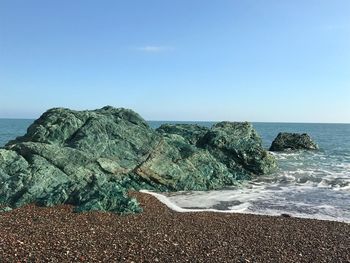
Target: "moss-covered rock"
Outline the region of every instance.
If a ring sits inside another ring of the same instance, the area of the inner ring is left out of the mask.
[[[226,185],[236,184],[238,179],[245,179],[272,171],[275,166],[274,159],[262,148],[260,138],[249,123],[219,123],[210,129],[194,125],[164,125],[155,131],[135,112],[121,108],[105,107],[99,110],[87,111],[76,111],[59,108],[48,110],[28,128],[27,134],[8,143],[0,152],[0,203],[10,207],[17,207],[29,203],[35,203],[47,206],[66,203],[75,205],[77,211],[98,210],[111,211],[119,213],[129,213],[141,211],[138,203],[127,195],[128,190],[150,189],[160,191],[217,189]]]

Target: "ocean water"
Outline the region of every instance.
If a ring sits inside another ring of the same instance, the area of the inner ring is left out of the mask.
[[[0,147],[4,146],[9,140],[13,140],[14,139],[18,136],[24,135],[29,125],[33,123],[34,120],[26,119],[0,119]]]
[[[212,211],[250,213],[254,214],[275,215],[288,214],[295,217],[311,218],[325,220],[332,220],[350,223],[350,124],[315,124],[293,123],[252,123],[262,138],[264,146],[267,150],[279,132],[307,132],[320,147],[320,151],[303,151],[291,153],[273,153],[277,160],[279,169],[273,174],[257,178],[238,187],[227,188],[223,190],[199,192],[184,192],[170,193],[158,198],[172,208],[182,212],[208,210]],[[209,127],[214,123],[198,123],[198,124]],[[160,126],[160,122],[154,122],[150,124],[154,127]]]
[[[275,137],[280,131],[293,132],[307,132],[318,144],[321,150],[312,152],[303,151],[291,153],[273,153],[277,160],[279,168],[274,174],[260,177],[248,182],[243,183],[240,187],[228,187],[222,190],[198,192],[198,191],[161,194],[154,194],[157,198],[173,209],[183,212],[192,211],[206,211],[233,212],[274,215],[288,214],[292,216],[325,220],[332,220],[350,223],[350,124],[311,124],[289,123],[252,123],[263,139],[264,147],[268,148]],[[34,120],[0,119],[0,147],[8,141],[25,133],[27,128]],[[195,123],[209,127],[214,123],[210,122],[171,122],[149,121],[150,126],[156,128],[165,123]]]

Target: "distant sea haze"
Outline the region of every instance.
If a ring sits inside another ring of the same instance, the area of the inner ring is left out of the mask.
[[[163,199],[170,203],[172,208],[178,207],[180,211],[190,211],[198,209],[214,209],[224,211],[273,215],[288,214],[293,216],[322,219],[350,222],[350,124],[323,124],[289,123],[252,123],[262,138],[264,147],[268,148],[273,140],[279,132],[307,132],[320,147],[320,151],[287,153],[274,153],[279,165],[278,171],[274,174],[258,178],[239,187],[233,187],[222,190],[205,192],[175,193],[167,194]],[[0,119],[0,146],[4,145],[10,140],[25,133],[27,128],[35,120],[7,119]],[[194,122],[148,121],[151,127],[156,128],[165,123],[181,123],[198,124],[209,128],[215,122]]]

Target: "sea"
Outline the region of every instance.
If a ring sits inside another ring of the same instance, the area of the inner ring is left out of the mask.
[[[272,153],[278,162],[278,170],[272,174],[258,177],[250,181],[246,181],[238,186],[212,191],[185,191],[173,193],[153,193],[158,199],[173,209],[180,212],[211,211],[230,213],[244,213],[270,215],[274,216],[287,215],[294,217],[309,218],[323,220],[329,220],[350,223],[350,124],[282,123],[252,123],[262,138],[264,146],[267,150],[279,132],[289,132],[308,133],[321,148],[317,151],[301,151],[289,153]],[[10,140],[24,134],[33,120],[21,119],[0,119],[0,147]],[[156,128],[165,123],[190,123],[210,127],[215,122],[182,122],[160,121],[148,121],[151,127]]]

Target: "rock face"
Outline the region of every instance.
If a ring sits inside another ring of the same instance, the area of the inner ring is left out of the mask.
[[[204,127],[194,124],[162,124],[157,130],[159,133],[164,134],[176,134],[181,136],[191,144],[196,145],[199,139],[203,137],[209,130],[208,128]]]
[[[140,211],[137,201],[128,197],[127,191],[145,189],[160,191],[195,190],[217,189],[226,185],[236,184],[239,179],[246,179],[273,171],[276,166],[275,159],[262,148],[260,138],[250,124],[222,122],[215,125],[210,129],[194,125],[163,125],[155,131],[136,113],[128,109],[108,107],[92,111],[76,111],[60,108],[55,108],[47,111],[28,128],[27,134],[12,141],[0,150],[0,204],[14,208],[30,203],[48,206],[65,203],[76,205],[76,211],[100,210],[127,213]]]
[[[316,143],[312,141],[311,137],[307,134],[305,133],[301,134],[295,133],[289,133],[283,132],[285,133],[279,133],[278,135],[272,143],[272,144],[269,150],[272,151],[283,151],[304,150],[317,150],[318,148],[317,144]]]

